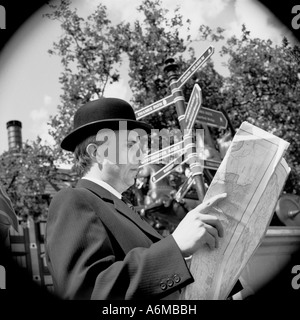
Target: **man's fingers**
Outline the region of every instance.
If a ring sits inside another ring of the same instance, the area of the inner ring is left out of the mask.
[[[218,248],[219,246],[219,242],[218,238],[219,238],[218,234],[218,230],[212,226],[207,224],[206,223],[205,227],[207,231],[210,235],[214,237],[215,241],[215,247]]]
[[[224,230],[222,224],[219,219],[214,216],[207,214],[208,215],[205,214],[201,215],[201,221],[203,222],[207,225],[209,225],[216,229],[216,230],[218,233],[219,237],[223,237],[224,233]]]
[[[221,200],[227,197],[227,193],[221,193],[223,194],[219,194],[214,196],[208,200],[202,203],[201,205],[203,205],[205,209],[211,208],[214,205]]]
[[[203,213],[207,213],[211,207],[212,208],[215,205],[220,201],[226,198],[227,197],[227,193],[223,193],[215,196],[206,201],[205,201],[198,205],[195,209],[198,212]]]
[[[205,242],[212,250],[216,248],[216,242],[215,237],[213,237],[208,231],[205,235]]]

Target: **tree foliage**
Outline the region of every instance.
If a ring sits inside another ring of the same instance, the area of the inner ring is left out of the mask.
[[[51,19],[60,21],[63,31],[60,42],[55,44],[51,53],[61,56],[64,71],[60,79],[63,91],[62,102],[56,116],[51,118],[52,134],[58,143],[71,128],[71,118],[80,104],[96,96],[104,95],[107,83],[119,80],[120,74],[116,66],[122,64],[124,56],[129,62],[129,84],[133,94],[132,103],[137,108],[150,104],[170,94],[167,80],[163,71],[164,63],[167,57],[175,57],[179,67],[178,73],[183,73],[196,58],[189,30],[190,21],[184,21],[178,7],[170,17],[168,10],[162,8],[160,0],[144,0],[136,10],[143,16],[143,20],[136,20],[132,23],[125,22],[112,26],[106,15],[106,8],[100,4],[94,13],[85,20],[78,16],[76,10],[70,10],[69,0],[63,0],[59,6],[52,6],[53,11],[46,16]],[[203,106],[218,110],[222,108],[226,110],[234,127],[238,128],[242,121],[248,121],[290,142],[290,147],[286,156],[289,164],[292,168],[292,173],[286,187],[287,192],[299,193],[299,125],[299,114],[297,104],[299,97],[299,83],[298,74],[299,48],[290,44],[284,39],[281,45],[274,45],[271,40],[264,40],[251,37],[249,31],[243,25],[242,36],[238,38],[234,36],[227,40],[220,53],[228,58],[227,66],[231,74],[226,78],[217,73],[212,62],[208,62],[184,86],[183,91],[187,102],[195,82],[199,84],[203,93]],[[149,122],[156,128],[173,128],[179,125],[174,106],[143,119]],[[218,28],[214,31],[207,26],[202,25],[199,29],[198,40],[215,41],[223,40],[223,29]],[[210,129],[217,138],[225,131]]]
[[[59,145],[63,137],[72,130],[72,119],[77,108],[81,105],[94,98],[102,96],[108,83],[112,83],[118,81],[120,75],[117,67],[121,60],[120,47],[115,41],[114,33],[110,21],[107,17],[105,5],[99,4],[95,12],[89,16],[86,20],[78,15],[76,9],[72,10],[70,7],[71,0],[63,0],[57,4],[49,4],[52,12],[44,15],[48,18],[59,22],[62,30],[62,35],[59,41],[53,44],[53,49],[48,50],[51,55],[55,54],[60,56],[63,70],[59,80],[62,86],[61,104],[58,107],[58,113],[50,119],[51,126],[50,133]]]
[[[41,145],[39,137],[35,142],[25,143],[22,148],[17,148],[4,152],[0,157],[0,181],[12,203],[17,216],[24,220],[31,216],[35,219],[40,218],[44,218],[47,216],[48,206],[52,196],[46,192],[46,186],[50,185],[54,190],[59,191],[58,185],[65,177],[61,174],[56,166],[52,148],[46,145]],[[71,175],[67,180],[72,181]]]
[[[108,18],[106,7],[100,4],[93,13],[85,19],[79,16],[76,9],[71,9],[71,0],[62,0],[56,4],[49,4],[51,12],[45,16],[61,24],[62,32],[59,42],[54,43],[49,53],[60,57],[63,70],[59,79],[62,89],[61,101],[56,115],[50,118],[51,134],[58,144],[55,149],[40,145],[39,141],[25,144],[22,150],[8,151],[0,155],[0,173],[1,181],[14,205],[15,212],[21,217],[46,215],[49,199],[45,193],[45,187],[48,182],[55,187],[62,178],[53,159],[70,159],[67,155],[61,152],[59,145],[62,139],[72,128],[72,119],[75,112],[80,105],[92,99],[105,95],[107,85],[120,80],[120,67],[128,63],[129,85],[133,93],[132,103],[135,108],[146,106],[170,94],[168,80],[163,70],[167,58],[174,57],[178,66],[178,75],[184,72],[196,58],[193,46],[195,42],[203,40],[207,42],[223,40],[223,29],[212,30],[208,26],[200,25],[198,39],[192,39],[189,32],[190,21],[184,21],[179,8],[171,13],[162,7],[159,0],[143,0],[136,11],[144,18],[131,23],[123,22],[113,26]],[[286,157],[288,163],[293,169],[284,191],[300,194],[300,159],[299,78],[300,48],[296,45],[292,45],[284,38],[281,45],[274,45],[270,40],[254,39],[244,25],[240,39],[234,36],[225,41],[221,53],[227,60],[229,76],[225,77],[219,74],[210,59],[184,86],[183,91],[187,103],[195,82],[201,86],[203,95],[203,106],[218,110],[225,109],[229,116],[234,127],[238,128],[242,121],[247,121],[290,142]],[[174,105],[160,112],[149,116],[144,119],[158,129],[178,127],[178,121]],[[209,129],[215,138],[223,135],[225,130]],[[73,181],[71,176],[68,181]]]
[[[150,104],[170,94],[167,80],[164,76],[163,69],[165,65],[165,60],[176,55],[179,63],[180,69],[183,71],[189,62],[183,59],[182,54],[187,51],[187,47],[191,40],[188,30],[190,25],[190,20],[183,21],[183,17],[179,12],[179,8],[176,8],[172,16],[168,17],[169,10],[161,8],[161,2],[157,0],[154,1],[146,0],[136,10],[144,16],[143,21],[135,20],[132,26],[128,23],[122,23],[116,26],[115,33],[118,41],[121,45],[129,60],[129,75],[130,79],[129,84],[133,94],[132,102],[136,108],[140,108]],[[150,122],[155,128],[159,129],[178,126],[175,111],[172,106],[169,110],[164,110],[164,116],[157,114],[150,115],[145,120]],[[193,49],[189,50],[190,59],[192,59],[194,54]],[[181,33],[187,34],[185,38],[180,36]]]
[[[241,40],[234,37],[228,39],[226,44],[222,50],[222,55],[229,55],[228,66],[230,73],[224,84],[224,99],[223,103],[236,129],[240,125],[242,121],[247,121],[289,142],[290,144],[285,157],[292,170],[288,181],[285,187],[285,191],[292,193],[300,193],[300,117],[299,106],[300,92],[299,65],[299,47],[296,45],[291,45],[284,37],[281,45],[274,45],[271,40],[264,40],[250,37],[250,33],[244,25]]]
[[[113,26],[107,17],[106,7],[100,4],[93,13],[85,20],[78,15],[76,9],[70,9],[70,0],[62,0],[58,5],[50,5],[52,12],[45,15],[50,19],[58,21],[62,28],[62,35],[59,42],[53,44],[53,49],[49,50],[49,54],[55,54],[61,57],[62,66],[64,70],[59,80],[62,86],[61,103],[58,107],[58,113],[52,117],[50,123],[51,127],[50,132],[59,146],[61,139],[72,129],[72,119],[75,112],[80,105],[91,99],[105,95],[107,84],[120,80],[120,73],[118,68],[124,59],[129,62],[129,69],[128,74],[130,78],[129,85],[133,93],[132,103],[135,108],[145,106],[169,94],[168,84],[163,75],[164,62],[169,57],[176,56],[180,68],[179,72],[186,69],[195,59],[193,48],[186,49],[191,42],[189,31],[190,21],[184,21],[178,7],[170,18],[167,14],[169,10],[161,8],[160,0],[144,0],[136,10],[144,15],[144,21],[135,20],[132,24],[123,22]],[[159,129],[178,125],[175,111],[172,106],[164,115],[152,115],[145,120],[152,123],[154,127]],[[189,59],[184,59],[182,53],[189,51]],[[58,156],[63,156],[67,158],[66,154],[59,152]],[[186,38],[180,37],[181,33],[186,34]]]

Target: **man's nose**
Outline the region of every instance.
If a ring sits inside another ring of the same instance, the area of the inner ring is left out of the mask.
[[[139,146],[140,157],[139,161],[142,162],[144,159],[146,155],[146,152],[143,152],[143,150],[141,146]]]

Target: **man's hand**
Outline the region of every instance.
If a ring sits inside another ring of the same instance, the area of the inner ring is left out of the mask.
[[[218,246],[218,238],[223,236],[223,228],[221,223],[218,218],[212,215],[207,214],[213,206],[223,199],[228,195],[224,193],[213,197],[207,201],[202,203],[192,210],[188,212],[172,234],[175,241],[179,247],[183,255],[186,256],[190,255],[197,251],[200,247],[206,244],[212,249],[217,248]]]

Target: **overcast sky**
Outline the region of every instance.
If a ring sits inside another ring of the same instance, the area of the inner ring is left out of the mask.
[[[23,141],[34,140],[38,135],[45,141],[51,143],[52,139],[47,133],[47,123],[49,116],[55,114],[59,103],[60,87],[58,79],[61,72],[61,68],[59,58],[48,55],[47,50],[51,48],[53,42],[58,40],[60,33],[60,25],[56,22],[50,21],[41,15],[50,9],[44,6],[31,17],[14,35],[2,51],[0,57],[0,154],[8,148],[6,122],[12,120],[18,120],[22,122]],[[172,11],[176,6],[180,5],[183,17],[192,21],[191,34],[196,38],[199,25],[205,24],[213,28],[219,26],[225,28],[227,36],[240,34],[242,24],[246,24],[247,29],[251,31],[252,36],[264,39],[270,39],[275,43],[280,43],[283,35],[290,36],[288,30],[278,22],[276,18],[272,15],[255,0],[162,0],[162,6]],[[86,17],[100,2],[107,6],[109,19],[114,23],[122,21],[134,21],[137,17],[136,7],[142,2],[139,0],[73,0],[73,6],[77,8],[80,15]],[[132,96],[126,82],[126,75],[124,75],[120,83],[110,86],[106,92],[106,96],[113,96],[129,100]],[[221,74],[226,74],[226,70],[222,67],[217,45],[216,50],[212,58],[216,68]],[[196,48],[196,53],[198,57],[211,43],[201,43]]]

